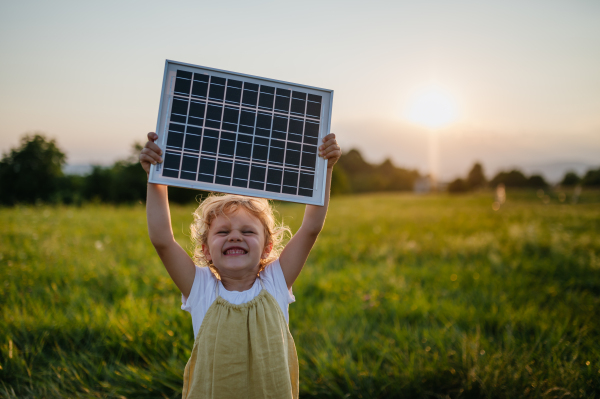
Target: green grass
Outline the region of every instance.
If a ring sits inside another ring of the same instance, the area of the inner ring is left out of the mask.
[[[489,193],[464,196],[417,196],[400,194],[337,197],[332,200],[326,226],[293,290],[298,301],[290,306],[290,326],[299,353],[301,397],[369,398],[433,398],[600,397],[600,193],[585,193],[579,204],[560,203],[554,194],[547,205],[533,193],[508,193],[507,203],[493,212]],[[0,208],[0,397],[13,398],[94,397],[180,398],[183,369],[194,341],[190,315],[180,309],[180,295],[164,270],[147,237],[144,207],[89,206],[81,207],[26,207]],[[171,208],[176,239],[189,249],[188,228],[194,206]],[[282,217],[295,231],[301,222],[303,207],[295,204],[277,204]]]

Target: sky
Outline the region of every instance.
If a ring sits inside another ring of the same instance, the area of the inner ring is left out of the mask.
[[[600,1],[585,1],[396,1],[252,1],[203,1],[2,2],[0,10],[0,153],[17,146],[24,133],[39,131],[57,140],[71,164],[109,164],[130,154],[133,142],[144,142],[146,133],[155,130],[165,59],[169,59],[334,90],[332,126],[344,151],[357,147],[369,161],[380,162],[389,156],[397,166],[428,172],[431,164],[428,154],[432,141],[439,151],[439,177],[446,180],[465,175],[476,160],[482,162],[488,177],[499,170],[518,167],[527,172],[549,173],[550,167],[581,169],[600,166]],[[454,122],[434,130],[410,120],[408,112],[420,93],[427,88],[444,91],[457,109]]]

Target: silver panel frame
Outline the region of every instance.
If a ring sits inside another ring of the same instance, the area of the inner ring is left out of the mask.
[[[277,88],[297,89],[310,94],[317,94],[322,96],[322,107],[320,128],[317,147],[323,144],[322,139],[330,133],[333,95],[333,90],[320,88],[272,79],[180,62],[166,59],[157,121],[156,132],[159,137],[156,143],[163,152],[163,157],[167,150],[166,145],[167,131],[170,113],[170,107],[175,81],[176,69],[192,72],[201,72],[223,78],[234,77],[239,77],[249,82],[261,84],[268,84]],[[149,183],[196,189],[201,190],[234,194],[322,206],[324,205],[327,170],[327,161],[317,155],[313,193],[312,197],[291,194],[277,193],[261,190],[216,184],[197,181],[188,183],[190,181],[162,176],[161,171],[162,163],[150,168]]]

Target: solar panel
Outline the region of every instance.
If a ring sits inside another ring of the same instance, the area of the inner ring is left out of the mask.
[[[318,147],[329,132],[333,91],[319,88],[166,60],[156,133],[160,136],[156,143],[162,148],[164,162],[151,168],[149,181],[153,183],[318,205],[323,205],[325,192],[326,161],[318,156]]]

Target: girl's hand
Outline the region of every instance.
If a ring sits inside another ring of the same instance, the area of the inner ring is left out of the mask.
[[[324,144],[319,147],[319,156],[320,156],[328,161],[327,166],[328,169],[332,168],[339,159],[342,154],[341,150],[335,138],[335,134],[331,133],[324,137],[323,140]]]
[[[140,163],[148,175],[150,170],[151,165],[155,165],[164,162],[160,155],[162,155],[162,151],[159,146],[153,142],[158,139],[158,135],[152,131],[147,134],[148,140],[144,147],[141,151],[139,157]]]

